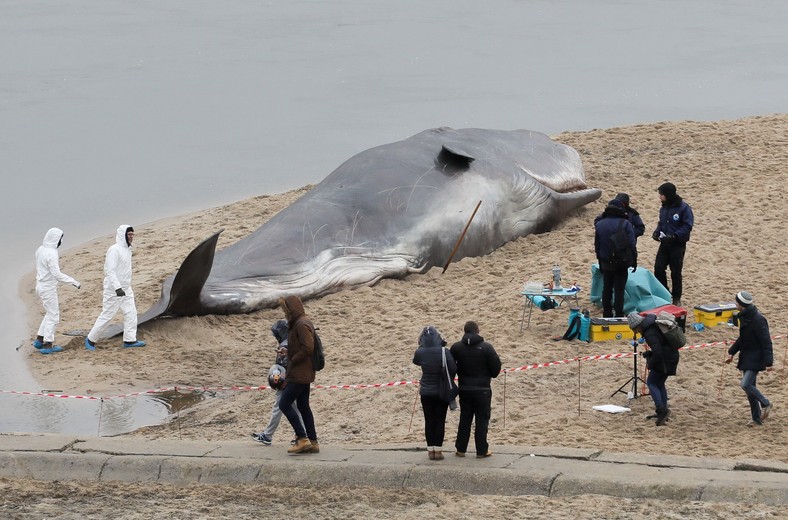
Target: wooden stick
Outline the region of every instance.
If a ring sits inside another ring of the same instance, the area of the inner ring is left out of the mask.
[[[577,390],[578,396],[578,416],[582,415],[581,414],[581,377],[580,373],[581,365],[580,357],[578,354],[578,392]]]
[[[785,377],[786,359],[788,356],[788,335],[786,335],[785,342],[785,347],[784,354],[783,365],[781,369],[781,385],[784,385],[785,381]]]
[[[413,410],[412,413],[409,426],[408,433],[411,433],[412,428],[412,424],[415,413],[417,401],[418,401],[419,391],[417,387],[417,391],[414,400]]]
[[[477,204],[464,229],[461,234],[450,255],[443,267],[442,274],[446,271],[453,257],[456,253],[464,237],[482,202],[481,199]]]
[[[505,430],[506,424],[506,393],[507,373],[508,372],[504,371],[504,380],[503,401],[503,427]]]

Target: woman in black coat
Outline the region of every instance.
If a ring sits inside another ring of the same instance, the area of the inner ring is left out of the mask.
[[[668,396],[665,384],[668,377],[676,374],[680,355],[678,350],[670,347],[656,322],[656,315],[648,314],[644,317],[636,312],[632,312],[627,317],[629,325],[632,330],[640,333],[646,341],[650,349],[642,354],[647,360],[647,365],[649,372],[646,383],[656,408],[656,425],[661,426],[665,424],[670,413],[668,406]]]
[[[449,374],[453,381],[457,371],[455,362],[448,349],[444,348],[446,342],[434,326],[426,326],[419,336],[419,345],[413,357],[413,363],[422,367],[422,376],[420,380],[420,395],[425,423],[425,436],[430,460],[442,460],[444,457],[442,453],[442,446],[445,434],[445,423],[449,402],[440,399],[440,379],[443,368],[442,354],[445,353]]]

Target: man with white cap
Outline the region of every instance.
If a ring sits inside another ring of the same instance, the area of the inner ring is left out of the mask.
[[[730,364],[734,356],[738,351],[739,357],[736,367],[743,373],[740,385],[746,394],[750,405],[752,420],[746,425],[751,426],[761,426],[764,420],[768,418],[774,405],[757,389],[756,384],[758,372],[771,369],[773,362],[773,349],[767,320],[758,310],[754,304],[754,297],[748,291],[741,291],[736,294],[735,301],[738,312],[736,316],[739,323],[739,337],[728,350],[729,357],[724,362]]]
[[[64,233],[58,228],[51,228],[46,233],[42,244],[35,253],[36,265],[36,292],[40,298],[45,311],[45,315],[39,327],[36,339],[34,340],[33,345],[42,355],[62,351],[62,347],[53,346],[55,329],[60,320],[57,290],[58,282],[67,283],[79,289],[81,284],[73,278],[61,272],[59,266],[59,255],[57,250],[61,244]]]
[[[131,286],[132,274],[132,244],[135,233],[133,227],[126,225],[120,225],[116,232],[115,243],[107,250],[104,268],[105,275],[103,283],[103,308],[93,327],[85,339],[85,348],[91,351],[95,350],[95,343],[100,337],[102,331],[120,309],[124,317],[123,332],[123,347],[143,347],[147,343],[137,340],[137,313],[133,291]]]

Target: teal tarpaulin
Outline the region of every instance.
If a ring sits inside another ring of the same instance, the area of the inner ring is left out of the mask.
[[[671,294],[655,277],[650,271],[639,266],[634,273],[630,270],[625,289],[624,310],[625,314],[635,311],[640,312],[672,303]],[[592,264],[591,269],[592,277],[590,295],[591,303],[601,307],[601,300],[603,280],[598,264]]]

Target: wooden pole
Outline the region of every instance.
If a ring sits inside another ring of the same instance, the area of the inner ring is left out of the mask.
[[[415,413],[417,403],[419,395],[419,390],[417,387],[417,391],[414,399],[414,403],[411,417],[409,427],[408,433],[411,433],[412,428],[412,424]]]
[[[507,373],[508,372],[504,371],[504,380],[503,401],[503,428],[505,431],[506,423],[506,389],[507,377]]]
[[[461,234],[452,251],[444,266],[443,265],[442,275],[446,271],[450,263],[457,251],[464,237],[482,202],[481,199],[477,204],[464,229]]]

